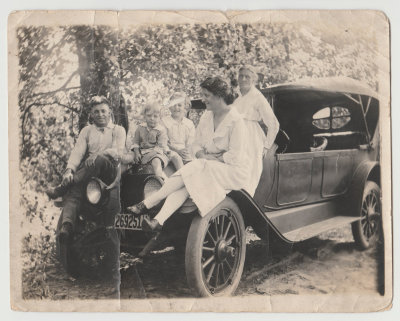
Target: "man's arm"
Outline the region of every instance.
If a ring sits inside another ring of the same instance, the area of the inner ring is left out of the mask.
[[[111,148],[106,149],[102,154],[107,155],[113,158],[117,162],[123,158],[125,153],[126,137],[126,132],[124,128],[116,125],[113,130],[113,139]]]
[[[70,171],[75,172],[81,163],[87,151],[88,146],[87,141],[88,143],[88,135],[90,127],[91,126],[86,126],[88,127],[83,128],[79,135],[76,143],[74,147],[71,152],[67,165],[67,170],[72,170]]]
[[[113,144],[113,148],[114,148],[114,144],[117,151],[118,157],[121,158],[122,158],[123,155],[125,150],[126,140],[126,132],[124,128],[120,126],[116,126],[114,130],[115,130],[115,139]]]

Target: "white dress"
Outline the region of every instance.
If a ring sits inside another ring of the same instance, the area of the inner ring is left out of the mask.
[[[247,129],[246,152],[249,158],[250,170],[250,174],[245,189],[252,197],[254,194],[259,182],[263,168],[263,151],[264,147],[269,149],[273,144],[276,136],[279,130],[279,123],[269,103],[260,91],[253,87],[246,95],[238,97],[234,103],[235,108],[243,117]],[[268,130],[266,137],[259,123],[262,119]]]
[[[201,150],[218,157],[219,161],[214,160],[196,159],[187,164],[173,175],[181,175],[186,188],[190,196],[199,209],[200,215],[204,216],[225,198],[226,194],[233,190],[238,190],[244,187],[248,176],[248,168],[247,156],[244,151],[246,142],[245,135],[245,126],[242,118],[235,109],[231,109],[214,132],[213,111],[206,111],[202,116],[196,131],[195,140],[192,147],[194,155]]]

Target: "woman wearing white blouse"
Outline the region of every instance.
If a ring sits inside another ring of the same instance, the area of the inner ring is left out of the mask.
[[[196,159],[183,167],[167,180],[161,189],[141,202],[127,209],[138,215],[158,204],[161,200],[166,199],[165,203],[154,219],[143,218],[143,230],[160,230],[165,222],[184,202],[190,196],[199,209],[200,215],[204,216],[219,203],[223,200],[229,191],[243,188],[248,178],[248,162],[245,147],[247,140],[245,134],[245,126],[242,118],[236,110],[230,106],[235,98],[229,85],[219,77],[205,79],[201,86],[207,110],[202,116],[196,131],[195,140],[192,148]]]
[[[253,197],[258,185],[263,168],[263,155],[264,149],[270,149],[274,142],[276,136],[279,130],[279,123],[269,103],[260,91],[255,88],[257,78],[257,74],[254,68],[249,65],[245,65],[240,68],[239,72],[238,81],[241,95],[236,100],[234,105],[243,118],[246,126],[248,139],[246,145],[246,153],[249,157],[250,173],[249,178],[244,189]],[[266,135],[260,126],[259,121],[263,121],[268,130]]]

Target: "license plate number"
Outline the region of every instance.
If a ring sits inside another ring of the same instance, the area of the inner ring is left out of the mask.
[[[142,230],[142,223],[144,215],[139,216],[135,216],[132,214],[117,214],[115,218],[115,228],[121,229],[138,230]]]

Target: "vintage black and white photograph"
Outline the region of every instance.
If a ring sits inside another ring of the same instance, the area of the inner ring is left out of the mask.
[[[180,311],[367,312],[388,309],[392,299],[392,276],[389,21],[380,11],[351,11],[149,12],[84,11],[16,12],[9,19],[10,229],[12,243],[11,292],[13,309],[35,311]]]

